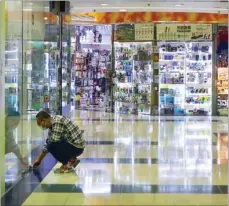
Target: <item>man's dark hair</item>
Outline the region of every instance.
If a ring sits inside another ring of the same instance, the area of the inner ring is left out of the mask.
[[[40,111],[36,116],[36,118],[40,120],[48,119],[52,116],[50,114],[45,111]]]

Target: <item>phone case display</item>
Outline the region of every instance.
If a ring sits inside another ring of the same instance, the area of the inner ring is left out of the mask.
[[[115,111],[123,113],[131,113],[135,114],[140,113],[147,114],[151,114],[151,95],[152,91],[153,71],[152,48],[152,42],[137,42],[123,43],[115,42],[115,86],[114,90],[115,106]]]
[[[103,26],[88,26],[78,27],[77,32],[79,37],[79,41],[80,42],[76,43],[76,51],[73,56],[73,66],[75,73],[75,96],[80,95],[79,102],[80,100],[80,108],[95,109],[107,109],[110,99],[109,101],[111,95],[109,90],[110,86],[110,81],[109,72],[111,69],[111,27],[105,25]]]
[[[160,104],[159,111],[161,115],[182,115],[186,112],[184,111],[185,105],[184,97],[185,93],[185,43],[181,42],[177,43],[173,42],[160,42],[159,45],[160,46],[159,51],[159,106]]]
[[[186,110],[186,114],[191,115],[212,115],[212,42],[191,42],[186,44],[186,100],[186,104],[185,106]]]
[[[217,109],[217,113],[220,115],[228,115],[228,28],[226,27],[220,27],[218,28],[217,39],[217,92],[218,100]]]
[[[18,75],[20,62],[19,61],[19,53],[21,45],[20,46],[20,41],[16,39],[14,39],[6,41],[5,54],[5,101],[6,107],[13,109],[18,111],[18,85]]]
[[[218,67],[218,74],[217,87],[218,103],[217,107],[219,116],[220,115],[227,115],[228,113],[228,68],[226,67]]]

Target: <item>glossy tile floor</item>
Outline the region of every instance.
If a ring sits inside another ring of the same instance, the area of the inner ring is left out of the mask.
[[[26,187],[23,194],[14,195],[14,202],[18,201],[27,206],[38,205],[42,206],[49,205],[183,205],[227,205],[227,192],[228,174],[227,163],[228,149],[227,144],[228,138],[227,117],[159,117],[116,115],[107,113],[84,111],[72,111],[72,118],[81,128],[86,130],[85,135],[87,146],[85,151],[81,157],[81,163],[73,174],[57,175],[53,173],[54,168],[59,166],[49,155],[38,171],[26,174],[22,179],[20,185],[11,191],[17,192],[22,186]],[[29,120],[33,122],[30,131],[25,132],[26,136],[18,140],[23,146],[24,155],[32,162],[39,151],[43,139],[35,124],[35,120]],[[14,165],[13,155],[7,155],[6,160],[9,174]],[[5,199],[5,205],[11,205],[6,202],[13,199],[11,195],[11,199]]]

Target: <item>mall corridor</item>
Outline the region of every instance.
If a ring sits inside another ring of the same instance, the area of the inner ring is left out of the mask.
[[[80,157],[81,162],[73,173],[60,175],[53,172],[54,168],[59,166],[51,156],[47,156],[40,168],[24,175],[24,177],[5,198],[5,205],[25,205],[29,206],[38,205],[42,206],[49,205],[183,205],[198,205],[227,206],[227,200],[227,121],[226,117],[213,118],[209,117],[155,117],[127,115],[115,115],[107,113],[83,111],[72,111],[72,118],[76,124],[85,130],[85,137],[87,144],[84,154]],[[33,147],[31,162],[36,157],[42,145],[43,137],[37,137],[24,142],[25,147]],[[9,165],[12,157],[7,160],[10,172],[14,172],[14,165]],[[36,124],[32,130],[37,131]]]
[[[67,1],[26,0],[0,0],[0,184],[1,206],[48,206],[65,205],[106,206],[110,205],[189,206],[225,206],[229,204],[228,189],[228,129],[229,107],[228,26],[229,2],[225,0],[74,0]],[[70,119],[82,129],[86,144],[85,150],[80,157],[80,163],[72,172],[72,168],[78,161],[75,157],[84,150],[84,142],[78,128],[65,118]],[[43,146],[48,141],[49,152],[38,168],[28,167],[39,165],[42,155],[38,158]],[[37,116],[40,111],[44,115]],[[64,116],[52,118],[57,115]]]

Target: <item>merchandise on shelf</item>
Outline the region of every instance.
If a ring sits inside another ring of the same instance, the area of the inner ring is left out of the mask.
[[[185,108],[184,96],[185,94],[185,43],[181,42],[180,43],[168,42],[160,42],[159,57],[159,106],[160,104],[159,111],[160,114],[171,115],[182,115],[186,112],[184,110]]]
[[[171,115],[211,115],[212,113],[212,42],[160,42],[160,58],[159,62],[160,84],[159,90],[160,94],[159,102],[160,108],[159,110],[160,114]]]
[[[228,115],[228,28],[226,27],[220,27],[218,31],[217,46],[217,56],[216,61],[217,59],[217,66],[216,64],[217,70],[217,98],[218,96],[217,111],[218,115]]]
[[[78,43],[76,37],[76,46],[75,51],[73,55],[73,67],[75,79],[75,95],[80,95],[80,105],[77,106],[77,108],[97,109],[108,109],[110,100],[110,78],[109,74],[111,69],[111,27],[106,25],[102,26],[85,26],[77,28],[77,34],[79,41]]]
[[[114,91],[115,105],[115,111],[123,113],[131,113],[135,114],[140,113],[147,114],[151,114],[151,97],[153,77],[153,71],[152,48],[152,42],[135,42],[125,43],[115,42],[115,87]]]
[[[186,44],[186,89],[186,114],[191,115],[212,115],[212,42],[191,42]]]

